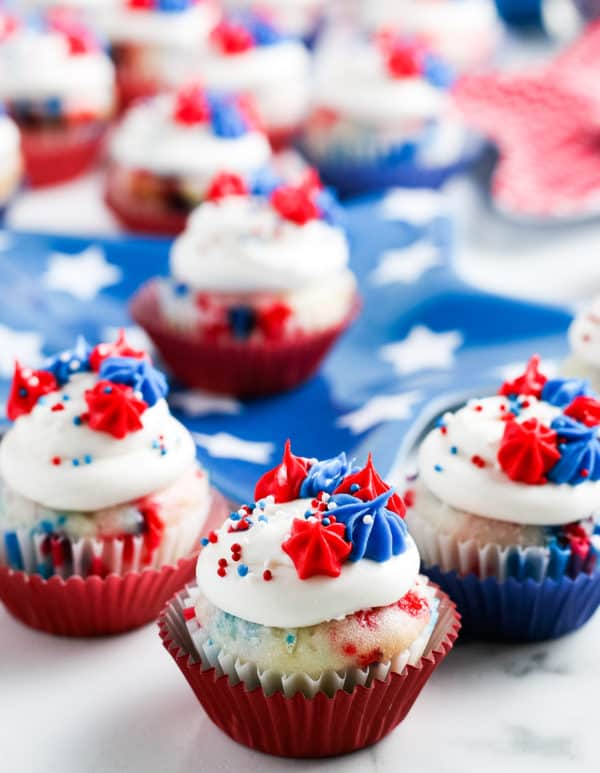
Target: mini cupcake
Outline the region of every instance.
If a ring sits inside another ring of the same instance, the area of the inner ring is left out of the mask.
[[[593,516],[598,512],[600,499],[600,403],[585,381],[574,379],[547,379],[538,369],[539,358],[532,357],[523,376],[503,384],[497,396],[471,400],[458,411],[445,414],[423,442],[418,453],[418,477],[407,496],[411,507],[406,521],[421,553],[423,571],[449,593],[461,611],[465,631],[476,637],[512,641],[533,641],[558,637],[583,625],[600,604],[599,539]]]
[[[406,0],[361,0],[360,20],[370,29],[378,29],[401,24],[404,31],[424,39],[459,71],[464,71],[489,64],[498,50],[502,29],[493,2],[488,0]]]
[[[321,186],[316,175],[310,170],[298,184],[273,183],[272,193],[248,189],[242,179],[227,173],[216,175],[205,202],[192,214],[185,232],[174,244],[170,256],[171,277],[150,281],[133,300],[132,315],[145,328],[173,373],[187,385],[244,397],[254,397],[288,390],[311,376],[331,346],[355,315],[358,305],[355,279],[348,267],[348,245],[343,231],[336,225],[336,208],[331,194]]]
[[[120,105],[123,109],[137,99],[154,95],[174,83],[181,83],[197,50],[206,44],[208,34],[216,22],[219,15],[216,4],[213,0],[117,0],[98,15],[97,25],[110,41],[112,55],[117,69],[117,81]]]
[[[131,108],[115,131],[111,143],[106,188],[106,201],[121,221],[131,229],[151,233],[174,234],[184,229],[189,212],[206,197],[215,175],[224,168],[245,178],[261,171],[270,160],[271,154],[268,140],[256,127],[256,121],[250,102],[245,98],[203,89],[198,86],[186,86],[173,95],[161,95]]]
[[[20,183],[23,168],[20,144],[20,137],[19,130],[14,121],[4,112],[4,109],[0,103],[0,217],[4,212],[6,207]]]
[[[597,298],[588,310],[578,314],[570,326],[568,335],[571,351],[571,355],[561,368],[565,375],[585,378],[589,380],[594,390],[600,391],[600,298]]]
[[[327,7],[327,0],[224,0],[223,5],[229,10],[237,11],[244,10],[256,10],[260,9],[261,13],[266,14],[276,25],[287,33],[302,39],[308,46],[313,44],[322,25]]]
[[[115,344],[102,343],[91,350],[81,338],[74,349],[57,355],[38,371],[17,364],[6,413],[15,422],[0,444],[0,598],[11,613],[30,626],[63,635],[90,635],[119,632],[152,621],[170,595],[192,578],[200,531],[211,507],[222,507],[222,502],[211,495],[206,474],[196,463],[194,443],[188,431],[171,416],[165,399],[167,387],[164,375],[154,368],[145,352],[133,350],[121,335]]]
[[[345,196],[397,185],[438,187],[451,175],[464,169],[475,153],[473,142],[455,111],[450,88],[453,82],[452,71],[442,58],[421,41],[398,32],[387,30],[381,33],[349,37],[344,30],[332,35],[317,56],[313,104],[302,139],[302,148],[309,161],[318,167],[323,179]]]
[[[225,17],[212,31],[209,44],[198,58],[195,71],[208,87],[249,94],[253,99],[258,116],[274,147],[279,148],[289,144],[298,134],[307,112],[310,93],[310,55],[301,41],[285,34],[268,18],[259,13],[245,12]]]
[[[34,21],[22,22],[6,13],[0,14],[0,98],[21,130],[21,143],[27,178],[32,185],[52,184],[72,178],[87,170],[95,161],[113,110],[114,98],[114,71],[110,60],[92,33],[69,13],[63,11],[50,13]]]
[[[404,503],[379,477],[370,460],[360,471],[344,455],[322,461],[293,456],[288,441],[282,463],[259,480],[255,493],[256,503],[231,514],[220,529],[209,532],[197,563],[197,586],[189,586],[168,605],[160,619],[161,638],[213,722],[236,741],[270,754],[297,757],[319,757],[345,753],[373,744],[389,733],[407,714],[431,673],[451,648],[460,624],[450,600],[418,574],[420,556],[403,520]]]

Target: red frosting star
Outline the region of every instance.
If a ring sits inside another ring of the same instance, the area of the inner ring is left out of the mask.
[[[117,439],[121,439],[143,427],[140,417],[148,407],[146,402],[137,398],[130,386],[103,380],[97,383],[93,389],[87,390],[84,395],[88,408],[88,412],[84,417],[91,429],[108,433]]]
[[[229,196],[235,195],[242,196],[248,193],[247,187],[243,179],[237,174],[225,172],[221,172],[214,177],[210,183],[206,192],[205,197],[208,201],[217,201]]]
[[[339,486],[333,491],[333,496],[338,493],[350,494],[363,501],[369,501],[390,490],[390,486],[385,483],[378,473],[373,464],[372,455],[369,454],[367,462],[364,468],[352,475],[347,476]],[[387,508],[398,515],[403,518],[406,513],[406,507],[401,497],[397,493],[392,493],[386,505]]]
[[[564,411],[564,414],[576,420],[589,427],[600,425],[600,401],[593,397],[585,396],[577,396]]]
[[[23,368],[17,360],[15,364],[14,374],[6,410],[8,418],[13,421],[22,415],[30,413],[41,396],[58,389],[58,384],[53,374],[48,371]]]
[[[539,399],[547,379],[547,377],[539,371],[540,356],[534,354],[528,362],[524,373],[513,380],[504,382],[500,388],[498,394],[503,396],[516,395],[524,395],[533,396]]]
[[[320,210],[314,200],[314,188],[302,184],[298,186],[285,185],[278,188],[271,194],[271,203],[275,210],[285,219],[300,225],[304,225],[312,220],[318,219],[320,215]]]
[[[189,126],[194,126],[200,124],[208,123],[210,119],[210,107],[203,89],[200,85],[194,84],[185,87],[179,90],[176,95],[173,113],[173,117],[175,121],[181,124]]]
[[[282,548],[291,558],[295,566],[299,578],[303,580],[318,575],[337,577],[341,574],[341,567],[351,551],[353,544],[344,540],[345,524],[335,523],[325,526],[318,520],[293,519],[291,537],[282,544]]]
[[[270,495],[274,496],[276,502],[287,502],[299,498],[301,485],[304,480],[311,465],[308,459],[294,455],[291,450],[291,443],[288,439],[285,445],[283,457],[281,464],[264,474],[256,484],[255,493],[255,502]]]
[[[100,343],[93,349],[90,355],[89,360],[92,370],[99,371],[101,365],[104,360],[110,357],[128,357],[136,359],[142,359],[149,358],[146,352],[132,348],[127,342],[124,329],[120,328],[117,340],[113,343]]]
[[[229,55],[234,55],[242,53],[250,49],[254,46],[254,40],[250,32],[243,25],[225,20],[218,24],[212,31],[210,37],[211,42],[224,54]]]
[[[532,485],[540,485],[546,482],[546,474],[560,458],[560,454],[557,448],[557,433],[534,418],[521,423],[513,421],[506,424],[500,448],[497,457],[501,468],[513,481],[526,483]]]

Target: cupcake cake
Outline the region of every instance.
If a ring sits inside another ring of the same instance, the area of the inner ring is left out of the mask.
[[[463,169],[473,157],[475,149],[462,121],[455,111],[451,90],[454,77],[452,69],[438,53],[426,43],[401,31],[387,29],[376,33],[355,35],[343,30],[332,34],[322,47],[316,59],[313,102],[302,139],[302,148],[309,161],[318,167],[323,179],[345,196],[397,185],[437,187],[453,174]]]
[[[191,216],[185,231],[173,244],[170,260],[171,276],[147,283],[132,301],[132,316],[146,330],[174,374],[186,385],[246,397],[256,397],[292,388],[309,377],[357,311],[356,281],[348,266],[348,246],[343,230],[338,226],[335,201],[311,170],[294,185],[260,177],[250,189],[240,177],[222,172],[213,179],[206,200]]]
[[[360,0],[360,20],[370,29],[378,30],[385,27],[402,25],[403,30],[426,41],[459,71],[466,71],[490,63],[500,45],[501,27],[492,0]]]
[[[152,96],[174,83],[180,85],[187,74],[190,63],[197,51],[206,44],[208,34],[218,19],[219,13],[215,0],[115,0],[97,16],[97,26],[109,40],[113,59],[116,65],[119,100],[122,109],[138,98]]]
[[[562,370],[565,375],[585,378],[589,380],[594,390],[600,391],[600,298],[597,298],[587,310],[577,315],[569,329],[568,337],[571,351],[571,355],[563,365]]]
[[[0,103],[0,217],[4,212],[6,207],[20,183],[23,169],[19,130],[15,123],[6,113]]]
[[[135,627],[153,619],[171,593],[191,579],[200,533],[212,505],[207,475],[196,463],[195,445],[188,431],[171,416],[165,399],[167,382],[145,353],[131,348],[122,335],[115,343],[103,343],[91,349],[81,338],[74,349],[55,356],[39,371],[16,364],[6,415],[14,422],[0,444],[0,598],[14,615],[31,626],[59,634],[80,635],[111,633]]]
[[[281,464],[258,481],[253,505],[244,505],[204,539],[196,570],[196,586],[190,586],[169,604],[160,619],[162,639],[212,721],[237,741],[265,752],[284,756],[315,757],[342,754],[374,743],[391,731],[406,715],[431,672],[448,652],[458,631],[459,621],[448,598],[419,575],[419,554],[403,520],[404,503],[377,474],[371,460],[360,470],[343,454],[323,461],[294,456],[288,441]]]
[[[150,233],[175,234],[184,228],[189,212],[210,194],[210,188],[216,174],[224,169],[245,179],[263,170],[272,156],[268,140],[258,129],[253,107],[247,98],[210,90],[194,85],[181,88],[177,93],[160,95],[130,108],[112,136],[105,197],[108,204],[123,224],[132,229]]]
[[[322,25],[327,7],[327,0],[224,0],[223,4],[226,9],[235,11],[246,10],[258,10],[269,18],[280,28],[289,34],[303,39],[306,44],[312,45]]]
[[[211,33],[208,46],[202,50],[195,67],[195,72],[208,87],[248,94],[252,97],[260,120],[274,147],[280,148],[290,143],[298,133],[307,112],[310,92],[310,55],[301,41],[283,33],[279,27],[264,14],[249,11],[225,16]]]
[[[464,408],[445,414],[421,444],[418,454],[418,476],[406,494],[410,510],[406,520],[421,553],[423,571],[451,595],[463,616],[464,630],[477,637],[514,641],[532,641],[558,637],[583,625],[600,604],[599,536],[593,517],[598,513],[600,498],[600,401],[587,382],[577,379],[547,379],[539,370],[539,358],[533,356],[522,376],[502,385],[497,395],[468,401]]]
[[[4,12],[0,13],[0,98],[21,131],[21,144],[27,178],[31,185],[53,184],[75,177],[90,167],[96,159],[113,110],[114,98],[114,70],[109,58],[92,32],[67,11],[55,11],[30,21],[23,21]]]

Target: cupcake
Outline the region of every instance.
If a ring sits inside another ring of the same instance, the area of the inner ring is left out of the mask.
[[[310,55],[301,41],[285,34],[266,16],[248,11],[225,17],[212,31],[209,44],[201,53],[195,66],[195,72],[208,87],[249,94],[253,99],[258,116],[274,147],[279,148],[289,144],[298,134],[307,112],[310,93]]]
[[[460,626],[450,599],[419,575],[419,554],[403,520],[404,503],[379,477],[370,458],[363,470],[356,467],[343,455],[323,461],[293,456],[288,442],[281,464],[258,481],[253,505],[244,505],[204,539],[197,566],[195,586],[189,586],[168,604],[160,619],[161,637],[211,720],[236,741],[264,752],[291,757],[319,757],[345,753],[373,744],[389,733],[406,715],[433,670],[450,649]]]
[[[327,7],[327,0],[224,0],[223,5],[229,10],[237,11],[244,10],[257,10],[266,15],[279,27],[287,33],[300,38],[308,45],[312,45],[322,25]]]
[[[376,30],[384,27],[402,25],[403,30],[428,42],[460,72],[491,63],[500,43],[501,28],[493,2],[489,0],[407,0],[360,0],[360,20],[367,28]]]
[[[98,14],[97,26],[110,41],[112,55],[117,71],[117,81],[120,105],[123,109],[137,99],[154,95],[174,83],[180,85],[197,50],[206,44],[208,34],[218,19],[217,4],[211,0],[116,0]]]
[[[419,186],[438,187],[451,175],[465,168],[474,155],[475,149],[462,121],[455,112],[451,91],[453,80],[452,70],[436,52],[420,40],[392,30],[357,36],[342,30],[331,35],[317,56],[313,101],[302,139],[302,148],[309,161],[318,167],[323,179],[345,196],[395,186]]]
[[[6,207],[20,183],[22,174],[22,161],[19,130],[14,121],[6,114],[2,105],[0,103],[0,216],[4,213]]]
[[[33,185],[53,184],[72,178],[87,170],[95,161],[113,110],[114,96],[114,71],[110,60],[91,31],[66,11],[50,13],[27,23],[5,13],[0,14],[0,99],[4,101],[9,114],[19,126],[27,180]]]
[[[355,279],[348,267],[348,246],[343,230],[337,225],[335,201],[311,170],[294,185],[270,180],[271,193],[263,178],[250,190],[241,178],[224,172],[213,179],[206,200],[191,216],[185,231],[173,244],[170,260],[171,276],[147,283],[132,301],[132,316],[147,332],[171,370],[186,385],[249,398],[288,390],[311,376],[331,346],[355,315],[358,305]]]
[[[123,224],[132,229],[150,233],[175,234],[183,229],[190,211],[206,197],[216,174],[224,169],[246,178],[261,171],[270,160],[271,153],[268,141],[258,129],[251,104],[246,98],[204,89],[198,86],[185,86],[175,94],[161,95],[132,107],[115,130],[111,143],[105,197],[108,204]]]
[[[115,344],[103,343],[91,349],[81,338],[74,349],[55,356],[39,371],[16,365],[6,413],[14,423],[0,443],[0,599],[12,614],[30,626],[63,635],[87,635],[112,633],[133,628],[154,619],[169,596],[192,578],[200,532],[211,509],[222,507],[222,502],[211,494],[206,473],[196,464],[195,445],[188,431],[171,416],[166,402],[167,386],[164,375],[153,367],[146,353],[132,349],[121,334]]]
[[[538,370],[539,358],[532,357],[523,375],[502,385],[496,396],[470,400],[458,411],[446,413],[421,444],[418,454],[418,475],[406,496],[410,507],[406,521],[421,553],[423,571],[451,595],[463,616],[464,632],[482,638],[508,641],[534,641],[558,637],[583,625],[600,604],[599,535],[593,516],[598,512],[600,499],[600,402],[585,380],[573,379],[548,379]]]
[[[596,298],[589,309],[577,315],[569,328],[568,337],[571,351],[571,355],[563,365],[562,370],[565,375],[585,378],[589,380],[594,390],[600,391],[600,298]]]

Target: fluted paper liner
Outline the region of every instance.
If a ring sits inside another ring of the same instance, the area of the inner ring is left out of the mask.
[[[189,556],[181,559],[174,565],[165,564],[161,567],[127,572],[122,575],[112,573],[105,578],[73,576],[64,579],[58,575],[45,580],[41,575],[0,567],[0,600],[14,617],[29,626],[56,635],[86,637],[119,633],[139,627],[155,620],[169,598],[194,578],[198,550]],[[228,513],[226,500],[214,490],[210,510],[202,531],[220,526]]]
[[[327,757],[346,753],[374,744],[390,732],[405,718],[428,679],[452,647],[460,628],[460,618],[452,601],[437,588],[436,595],[440,602],[439,616],[424,654],[416,665],[409,665],[400,673],[388,672],[385,679],[373,678],[367,686],[359,685],[350,691],[335,689],[330,696],[320,690],[312,699],[299,692],[288,698],[280,691],[267,695],[260,686],[250,689],[242,682],[233,683],[226,674],[219,676],[215,668],[203,669],[202,662],[192,654],[195,649],[183,616],[186,591],[180,592],[164,609],[159,620],[160,634],[164,645],[189,683],[197,698],[212,721],[235,741],[257,750],[286,757]]]
[[[316,370],[334,343],[358,314],[360,305],[357,297],[346,319],[338,324],[320,332],[298,335],[292,339],[279,342],[264,341],[239,342],[234,340],[218,341],[207,340],[191,332],[177,331],[161,314],[155,283],[151,281],[142,287],[133,300],[130,311],[135,321],[145,329],[171,371],[187,386],[243,397],[257,397],[286,391],[307,380]]]

